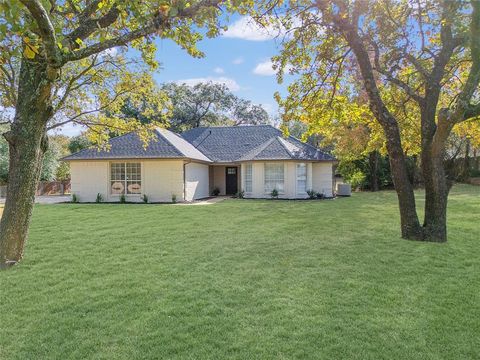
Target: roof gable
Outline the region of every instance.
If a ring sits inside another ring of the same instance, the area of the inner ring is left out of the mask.
[[[296,159],[318,161],[333,161],[334,159],[331,155],[323,151],[290,136],[285,138],[280,130],[268,125],[261,125],[257,126],[213,127],[194,128],[181,134],[184,138],[212,160],[218,162],[229,162],[253,160],[267,160]]]

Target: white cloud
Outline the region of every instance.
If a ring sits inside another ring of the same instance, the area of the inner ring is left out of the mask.
[[[257,64],[253,71],[254,74],[262,76],[272,76],[276,75],[277,71],[273,69],[273,63],[270,59],[265,61]],[[290,65],[286,65],[284,72],[287,73],[291,70],[292,67]]]
[[[215,67],[213,71],[217,74],[224,74],[225,72],[225,70],[223,68],[219,67]]]
[[[231,62],[235,65],[238,65],[243,63],[244,62],[244,58],[242,57],[238,57],[236,58]]]
[[[285,33],[285,30],[280,27],[274,25],[270,25],[265,27],[259,25],[249,16],[243,16],[232,24],[222,35],[228,38],[234,38],[253,41],[264,41],[273,39],[276,37]]]
[[[193,78],[174,81],[179,84],[185,84],[189,86],[193,86],[199,83],[206,83],[210,82],[220,84],[224,84],[232,91],[236,91],[240,90],[240,86],[239,85],[234,79],[226,77],[204,77],[200,78]]]
[[[276,74],[276,70],[273,69],[273,64],[271,60],[267,60],[256,65],[257,66],[253,69],[253,73],[257,75],[264,76],[272,76]]]

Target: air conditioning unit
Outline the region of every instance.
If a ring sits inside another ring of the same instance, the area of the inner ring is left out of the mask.
[[[350,184],[340,183],[338,185],[337,183],[336,195],[339,196],[347,196],[345,197],[351,196],[351,186]]]

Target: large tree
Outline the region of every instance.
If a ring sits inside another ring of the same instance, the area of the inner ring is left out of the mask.
[[[178,131],[184,131],[195,127],[221,125],[230,125],[234,126],[251,124],[249,125],[265,124],[269,122],[269,116],[266,110],[260,105],[253,104],[251,101],[241,98],[232,93],[226,85],[210,82],[200,83],[191,86],[184,84],[170,83],[162,85],[162,90],[167,93],[172,102],[172,112],[171,125],[173,130]]]
[[[260,23],[277,22],[279,17],[288,32],[284,39],[282,53],[274,58],[281,80],[284,69],[302,75],[290,85],[287,98],[281,100],[286,119],[319,112],[312,99],[324,98],[329,106],[337,101],[341,89],[356,93],[356,85],[360,82],[368,100],[369,109],[383,133],[391,165],[392,176],[399,201],[402,237],[409,239],[442,242],[447,240],[447,199],[451,184],[446,175],[444,164],[448,139],[454,127],[465,121],[475,121],[480,113],[480,106],[477,101],[480,76],[480,1],[421,1],[399,0],[368,1],[319,0],[315,1],[292,1],[287,3],[263,2],[256,16]],[[414,119],[420,131],[420,156],[426,196],[424,222],[421,226],[417,212],[413,189],[408,177],[404,143],[401,137],[401,123],[395,106],[389,99],[392,87],[403,93],[402,97],[417,109],[418,117]]]
[[[211,37],[217,35],[221,28],[218,21],[221,10],[221,0],[178,1],[112,0],[0,0],[0,86],[2,107],[14,107],[14,117],[11,124],[11,130],[4,134],[9,144],[10,168],[6,202],[0,226],[0,267],[7,267],[16,263],[22,258],[34,201],[35,189],[39,178],[42,160],[48,145],[47,130],[73,121],[88,126],[96,136],[94,140],[101,141],[108,137],[108,132],[101,129],[109,127],[126,131],[139,130],[147,137],[147,128],[132,118],[92,118],[87,114],[112,106],[123,106],[115,100],[127,97],[141,99],[150,88],[148,77],[137,71],[128,71],[131,56],[118,59],[113,48],[130,45],[138,50],[144,63],[155,68],[153,37],[170,38],[196,57],[204,55],[194,46],[205,34]],[[224,3],[227,10],[233,10],[237,5],[236,1]]]

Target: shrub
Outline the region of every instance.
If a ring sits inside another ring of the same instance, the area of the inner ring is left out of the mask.
[[[277,189],[273,189],[270,194],[273,199],[278,199],[279,193]]]
[[[100,203],[103,202],[103,196],[99,193],[97,193],[96,199],[96,203]]]
[[[364,186],[366,178],[365,174],[364,173],[360,171],[357,171],[353,173],[347,181],[351,184],[352,188],[356,189],[360,189]]]
[[[245,191],[243,190],[239,191],[235,194],[236,199],[237,198],[242,199],[244,198]]]
[[[324,199],[325,197],[325,195],[323,193],[319,192],[315,194],[316,198],[319,199]]]
[[[148,203],[148,197],[145,193],[142,198],[142,199],[144,203]]]
[[[172,194],[171,201],[172,199],[172,203],[176,203],[177,202],[177,198],[176,194]]]
[[[315,199],[317,197],[317,193],[312,189],[308,189],[310,190],[307,190],[307,193],[310,199]]]
[[[120,203],[126,203],[126,198],[125,194],[121,194],[119,199]]]
[[[77,203],[79,202],[79,198],[76,194],[72,194],[72,201],[73,203]]]
[[[215,187],[212,192],[213,197],[214,196],[218,196],[220,193],[220,189],[217,187]]]

